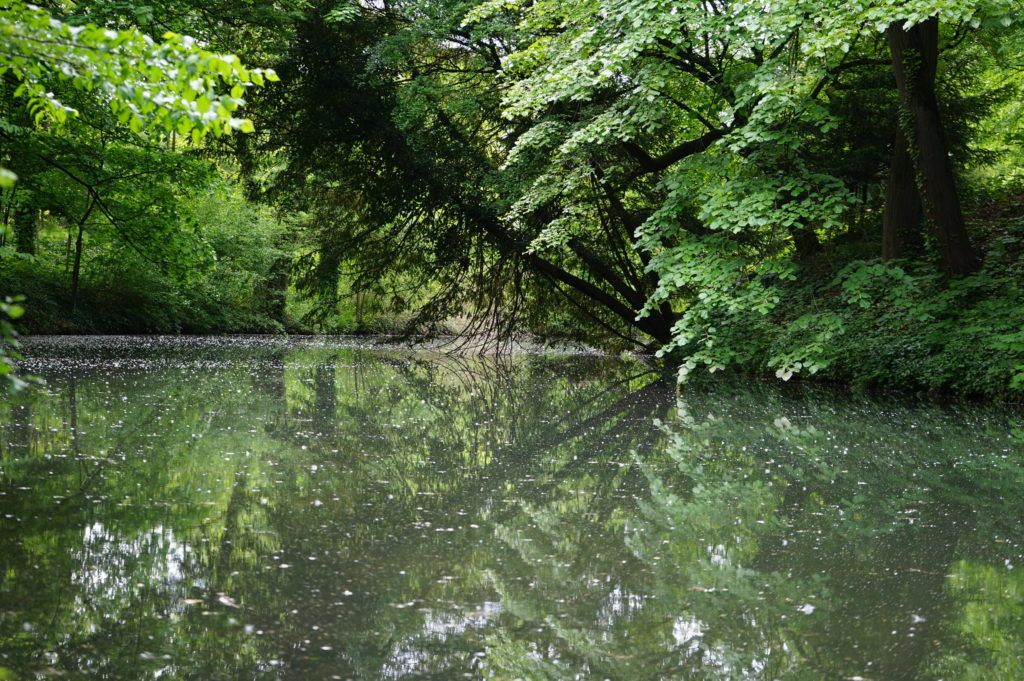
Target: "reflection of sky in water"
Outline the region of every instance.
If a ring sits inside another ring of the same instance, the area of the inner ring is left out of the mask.
[[[503,613],[503,604],[499,602],[488,602],[482,603],[479,607],[466,611],[430,611],[426,614],[423,625],[426,634],[442,641],[446,640],[447,636],[463,634],[468,628],[483,628]]]
[[[78,588],[79,598],[86,602],[98,599],[114,601],[145,586],[161,585],[168,593],[177,590],[184,577],[184,567],[190,547],[176,540],[172,529],[159,526],[139,533],[134,539],[119,537],[100,522],[95,522],[84,528],[81,546],[75,553],[75,559],[79,567],[71,576],[72,584]]]
[[[476,607],[464,610],[428,610],[423,613],[422,632],[396,644],[382,670],[381,679],[402,679],[418,673],[429,673],[431,654],[422,648],[431,646],[425,641],[445,642],[450,637],[463,635],[470,629],[483,629],[489,626],[500,617],[504,609],[503,603],[486,601]],[[478,651],[470,655],[468,662],[473,666],[482,653]]]
[[[706,628],[704,624],[695,618],[679,617],[673,622],[672,635],[676,645],[680,648],[682,653],[687,656],[692,655],[698,652],[700,648],[700,640]]]
[[[629,619],[644,606],[645,595],[625,592],[620,584],[616,584],[606,597],[604,602],[597,612],[595,623],[598,628],[611,628],[620,619]]]

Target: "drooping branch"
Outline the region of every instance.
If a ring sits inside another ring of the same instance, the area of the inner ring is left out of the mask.
[[[708,132],[698,138],[686,141],[660,155],[653,157],[635,142],[631,141],[622,142],[621,147],[639,164],[640,168],[634,175],[635,177],[661,171],[688,157],[706,150],[715,142],[723,138],[727,131],[723,129],[716,129]]]
[[[460,208],[470,221],[482,228],[500,250],[520,256],[527,265],[539,273],[565,285],[603,307],[628,325],[641,331],[662,343],[668,343],[671,337],[671,321],[655,315],[637,318],[644,301],[635,307],[627,304],[611,293],[555,264],[535,253],[527,251],[526,245],[509,233],[507,229],[495,218],[475,206],[463,204]]]

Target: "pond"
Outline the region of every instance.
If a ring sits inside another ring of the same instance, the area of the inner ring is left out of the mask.
[[[724,382],[678,392],[634,361],[596,356],[456,357],[328,339],[32,338],[25,367],[48,384],[6,400],[0,419],[0,679],[376,680],[381,679],[667,680],[742,679],[1023,679],[1024,675],[1024,433],[1017,414],[997,409],[858,397],[819,388]]]

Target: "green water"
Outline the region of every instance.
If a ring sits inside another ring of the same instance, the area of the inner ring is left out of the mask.
[[[820,389],[727,385],[677,394],[634,362],[596,357],[457,358],[318,340],[41,338],[29,345],[27,368],[46,379],[48,388],[6,400],[0,417],[0,679],[376,680],[381,679],[667,680],[740,679],[1024,679],[1024,432],[1013,412],[849,397]]]

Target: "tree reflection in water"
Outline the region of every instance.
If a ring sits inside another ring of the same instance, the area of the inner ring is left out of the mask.
[[[823,678],[916,679],[1020,678],[1023,648],[1021,583],[1021,457],[1006,414],[849,399],[823,391],[721,386],[677,395],[633,362],[591,357],[461,358],[306,341],[69,340],[35,344],[32,369],[49,379],[49,392],[19,396],[0,422],[0,671],[13,678],[314,679],[818,679]]]

